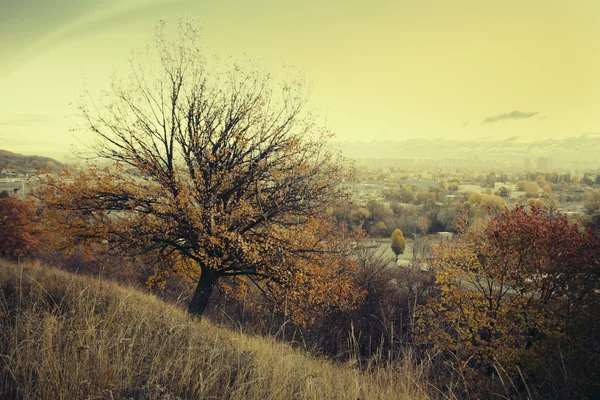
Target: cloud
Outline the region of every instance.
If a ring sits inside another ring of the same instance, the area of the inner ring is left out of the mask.
[[[12,119],[0,120],[0,126],[18,126],[34,124],[46,123],[52,121],[53,119],[52,117],[44,114],[24,113],[19,114],[15,114]]]
[[[516,119],[525,119],[530,118],[540,113],[538,112],[525,112],[514,110],[514,111],[507,113],[496,115],[489,116],[484,119],[481,124],[493,123],[498,122],[503,120]]]

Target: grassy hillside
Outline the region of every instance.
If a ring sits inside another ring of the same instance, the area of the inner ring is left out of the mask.
[[[205,320],[192,320],[178,307],[163,302],[154,297],[108,282],[43,267],[31,266],[18,266],[0,261],[0,398],[29,399],[135,398],[139,399],[217,398],[240,399],[409,399],[427,398],[421,372],[407,363],[394,369],[379,370],[366,374],[313,357],[287,345],[263,338],[251,337],[214,326]]]

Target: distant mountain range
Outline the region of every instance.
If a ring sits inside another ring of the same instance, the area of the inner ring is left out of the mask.
[[[588,134],[564,139],[548,139],[533,141],[521,141],[517,136],[504,140],[483,140],[435,139],[409,139],[402,141],[352,141],[338,142],[339,147],[347,157],[359,160],[364,159],[433,160],[447,161],[458,160],[472,160],[476,162],[493,162],[497,164],[503,163],[509,166],[518,166],[523,167],[528,158],[533,165],[541,158],[548,158],[557,169],[595,169],[600,168],[600,134]]]
[[[49,157],[24,155],[15,153],[5,150],[0,149],[0,171],[8,169],[19,171],[40,170],[48,168],[51,171],[56,172],[63,168],[63,164]]]

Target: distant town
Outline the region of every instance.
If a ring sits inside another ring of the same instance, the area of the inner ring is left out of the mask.
[[[27,188],[26,183],[29,178],[35,175],[38,172],[34,170],[24,171],[17,171],[10,169],[5,169],[0,172],[0,193],[4,192],[20,199],[24,199],[27,194]]]
[[[20,199],[24,199],[27,194],[27,183],[29,179],[42,171],[57,172],[63,168],[63,164],[51,158],[32,155],[23,155],[0,149],[0,194],[14,196]]]
[[[535,160],[528,158],[524,159],[524,168],[519,172],[507,172],[500,170],[489,172],[489,165],[481,170],[455,165],[464,165],[466,160],[377,160],[357,160],[357,177],[351,185],[354,199],[357,204],[365,204],[369,201],[378,201],[388,205],[394,202],[409,204],[419,204],[418,192],[435,192],[437,202],[442,203],[465,202],[471,194],[479,194],[496,195],[503,198],[508,205],[524,204],[530,199],[541,199],[558,210],[570,215],[584,214],[584,194],[600,187],[600,173],[592,170],[587,171],[575,170],[558,172],[555,168],[554,159],[547,157],[540,157]],[[403,197],[395,192],[403,188],[411,188],[412,193]]]
[[[505,170],[495,168],[493,163],[480,161],[475,157],[471,159],[374,159],[359,158],[355,159],[356,172],[354,180],[348,185],[352,195],[352,207],[372,212],[376,204],[391,210],[410,210],[415,215],[425,212],[424,216],[428,221],[421,220],[421,227],[429,225],[426,231],[430,233],[451,230],[460,205],[487,207],[501,205],[513,206],[518,204],[546,206],[588,225],[590,216],[596,212],[593,203],[594,195],[600,191],[600,169],[558,169],[553,157],[524,158],[520,170],[515,167]],[[62,168],[62,164],[50,158],[34,156],[23,156],[0,150],[0,177],[0,191],[22,199],[28,194],[27,181],[43,169],[56,171]],[[374,236],[388,237],[395,227],[400,227],[408,234],[421,230],[418,223],[406,224],[399,223],[398,218],[392,224],[389,217],[387,222],[372,221],[379,229],[372,226],[368,231]],[[354,226],[361,221],[369,228],[369,218],[357,219]],[[436,214],[453,215],[446,221]]]

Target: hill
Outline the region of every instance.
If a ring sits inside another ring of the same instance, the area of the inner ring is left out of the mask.
[[[53,172],[57,172],[63,168],[63,164],[49,157],[23,155],[0,149],[0,171],[4,169],[11,169],[20,172],[26,172],[32,170],[48,169]]]
[[[428,398],[417,382],[423,382],[422,375],[407,363],[404,367],[364,373],[311,356],[288,345],[265,338],[252,337],[215,326],[205,320],[191,318],[176,306],[163,302],[152,296],[96,278],[77,276],[66,272],[38,266],[18,266],[0,261],[0,398],[107,398],[179,399],[184,398],[272,399],[409,399]]]

